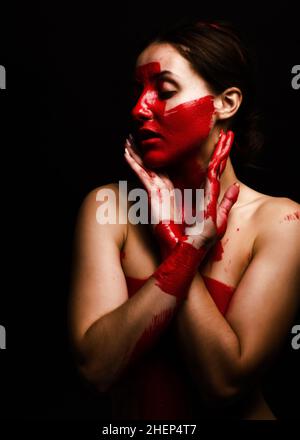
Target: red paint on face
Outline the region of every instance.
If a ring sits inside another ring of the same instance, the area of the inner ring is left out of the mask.
[[[137,68],[136,76],[138,81],[144,85],[144,89],[137,103],[132,111],[133,118],[138,122],[139,128],[154,131],[158,137],[153,137],[146,140],[141,140],[140,145],[145,165],[151,168],[166,166],[175,162],[184,155],[197,150],[203,141],[208,137],[212,124],[212,117],[215,110],[212,95],[207,95],[201,98],[186,102],[166,111],[166,100],[161,99],[157,85],[156,75],[160,72],[160,64],[156,62],[152,62]]]

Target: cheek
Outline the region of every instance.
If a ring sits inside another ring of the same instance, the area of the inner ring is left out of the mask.
[[[211,129],[213,120],[212,118],[215,110],[213,101],[214,97],[210,95],[204,97],[197,100],[184,103],[170,110],[165,113],[162,121],[165,131],[166,138],[170,138],[175,145],[189,145],[193,146],[196,142],[197,146],[208,137]]]
[[[210,132],[213,122],[213,115],[215,111],[214,102],[214,96],[208,95],[200,99],[184,103],[164,113],[157,113],[157,120],[159,124],[160,132],[163,137],[162,145],[157,145],[156,148],[150,149],[144,154],[143,158],[145,165],[151,168],[158,168],[172,162],[176,162],[180,156],[184,153],[190,152],[197,149],[207,138]]]

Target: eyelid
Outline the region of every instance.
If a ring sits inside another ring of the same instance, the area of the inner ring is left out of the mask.
[[[171,91],[160,91],[159,94],[160,98],[163,99],[170,99],[173,95],[177,93],[178,92],[173,90],[173,91],[169,90]]]
[[[158,81],[158,85],[163,85],[163,83],[166,83],[176,88],[177,90],[179,87],[176,82],[169,78],[160,78]]]

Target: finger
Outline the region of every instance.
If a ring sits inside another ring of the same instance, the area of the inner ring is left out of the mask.
[[[208,172],[219,177],[222,173],[225,167],[227,159],[229,155],[233,142],[234,138],[234,134],[232,131],[228,131],[226,134],[222,131],[220,138],[211,158],[208,169]]]
[[[166,187],[170,190],[174,189],[174,186],[172,182],[168,176],[167,175],[167,174],[162,173],[158,173],[158,175],[163,182],[165,186]]]
[[[125,149],[124,156],[126,160],[129,165],[139,178],[146,188],[146,189],[150,191],[151,189],[151,178],[147,172],[141,165],[136,162],[134,158],[130,155],[129,151],[126,147]]]
[[[229,137],[227,137],[223,151],[223,154],[225,154],[225,158],[220,162],[218,173],[218,177],[220,178],[226,166],[227,160],[229,156],[230,151],[233,144],[233,138],[234,140],[233,132],[229,131]],[[229,144],[227,143],[228,141],[229,143]]]
[[[219,177],[221,176],[226,166],[227,160],[227,158],[226,158],[220,163],[219,170]]]
[[[206,219],[211,218],[215,224],[216,221],[217,205],[217,204],[220,188],[220,184],[219,180],[212,176],[211,175],[207,175],[205,186],[204,197],[204,201],[205,217]]]
[[[223,236],[226,230],[227,226],[227,221],[230,210],[237,200],[239,193],[240,187],[238,183],[236,181],[236,183],[230,186],[226,191],[221,202],[220,202],[217,213],[217,225],[218,235]]]
[[[135,140],[132,134],[130,133],[128,137],[130,144],[131,142],[132,147],[137,154],[139,151]]]
[[[225,144],[226,138],[226,134],[221,130],[219,139],[211,157],[209,165],[209,168],[213,166],[212,165],[217,163]]]
[[[125,145],[127,149],[128,149],[130,154],[136,161],[139,164],[144,168],[145,168],[143,162],[141,158],[138,154],[133,147],[133,145],[129,138],[127,138],[125,142]]]
[[[229,130],[226,134],[225,143],[224,141],[223,147],[218,158],[220,162],[224,160],[227,160],[228,157],[234,140],[234,134],[233,132]]]

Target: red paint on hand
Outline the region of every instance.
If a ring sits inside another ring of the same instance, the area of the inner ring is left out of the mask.
[[[184,224],[177,224],[172,220],[170,220],[169,223],[164,223],[160,222],[155,228],[154,231],[159,243],[161,250],[163,258],[165,258],[169,253],[176,245],[178,243],[184,232]]]
[[[174,296],[179,300],[184,299],[187,295],[189,286],[195,274],[197,269],[207,252],[207,248],[203,247],[197,249],[190,244],[180,240],[175,247],[172,253],[159,267],[154,273],[153,275],[156,280],[156,284],[164,292]]]

